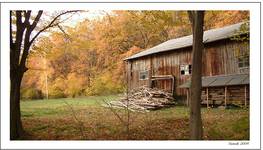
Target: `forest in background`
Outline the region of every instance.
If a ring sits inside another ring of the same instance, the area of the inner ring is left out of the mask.
[[[102,95],[122,93],[125,89],[125,62],[122,60],[127,57],[168,40],[179,37],[191,34],[191,26],[186,12],[182,11],[172,12],[174,11],[113,11],[109,13],[105,13],[104,17],[93,19],[87,19],[79,23],[75,26],[59,27],[60,29],[53,31],[46,35],[41,37],[33,46],[27,64],[28,70],[23,78],[21,89],[21,95],[22,99],[38,99],[45,98],[48,90],[49,98],[75,97],[95,95]],[[228,25],[244,21],[249,20],[249,11],[206,11],[205,18],[205,30],[222,27]]]

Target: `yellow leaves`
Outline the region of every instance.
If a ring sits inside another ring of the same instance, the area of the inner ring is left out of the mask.
[[[113,94],[121,92],[124,90],[124,85],[117,81],[112,78],[114,75],[110,72],[106,72],[102,74],[95,77],[91,82],[91,86],[86,89],[85,91],[87,95],[102,95]]]
[[[230,10],[228,11],[206,11],[205,18],[205,29],[207,30],[213,28],[219,28],[224,26],[241,22],[247,20],[249,20],[249,11],[242,11]]]
[[[80,91],[85,88],[82,86],[84,85],[85,87],[85,79],[81,76],[79,76],[75,73],[70,73],[69,75],[68,73],[67,79],[65,91],[65,94],[71,97],[79,96],[80,95]]]
[[[48,84],[51,94],[59,96],[68,96],[89,95],[111,93],[116,93],[121,91],[125,84],[125,66],[123,59],[150,47],[154,46],[167,40],[181,36],[190,34],[191,30],[188,19],[187,13],[183,11],[176,12],[176,16],[174,16],[175,11],[112,11],[102,18],[93,20],[85,20],[73,27],[62,27],[71,39],[66,41],[65,34],[54,30],[45,37],[42,37],[34,46],[33,50],[40,52],[44,51],[49,53],[47,54],[48,62]],[[235,23],[249,18],[249,13],[246,11],[206,11],[206,28],[211,28],[220,27],[229,24]],[[37,87],[39,89],[44,89],[45,85],[43,73],[36,72],[30,73],[25,77],[23,86]],[[42,68],[44,64],[41,58],[32,58],[36,56],[32,55],[28,63],[32,66]]]

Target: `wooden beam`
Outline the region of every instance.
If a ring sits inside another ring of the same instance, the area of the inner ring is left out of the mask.
[[[209,108],[209,92],[208,94],[209,90],[208,92],[208,87],[206,88],[206,92],[207,104],[207,108]]]
[[[227,87],[225,85],[225,109],[227,106]]]
[[[189,104],[189,89],[187,87],[187,97],[186,106],[190,105]]]
[[[168,79],[170,79],[174,77],[173,75],[154,75],[153,77],[152,75],[152,80],[154,80],[159,79],[157,80],[161,79],[165,79],[163,80]]]
[[[129,91],[130,85],[130,79],[129,81],[130,75],[130,70],[131,72],[130,68],[130,64],[129,61],[126,61],[126,81],[127,87],[127,91]]]
[[[245,84],[245,108],[247,105],[247,86]]]
[[[150,66],[149,71],[148,84],[149,88],[152,88],[152,56],[150,56]]]
[[[176,95],[176,87],[175,83],[176,85],[175,80],[175,76],[173,76],[172,81],[172,92],[174,99]]]

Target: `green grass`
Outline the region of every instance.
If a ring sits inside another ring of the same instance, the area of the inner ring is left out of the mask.
[[[67,115],[69,111],[69,109],[68,105],[71,105],[73,108],[78,110],[83,108],[84,109],[88,107],[100,107],[100,105],[104,103],[103,100],[108,101],[114,100],[118,97],[115,95],[111,95],[109,96],[92,96],[84,98],[64,98],[58,99],[38,100],[25,100],[21,102],[21,107],[22,117],[36,117],[52,115],[58,115],[66,113]]]
[[[172,107],[146,113],[130,112],[130,118],[131,122],[129,128],[129,136],[127,136],[126,126],[110,109],[100,106],[104,103],[103,100],[117,100],[118,96],[111,95],[113,96],[97,96],[82,98],[76,98],[72,99],[68,98],[62,99],[21,101],[21,108],[23,125],[25,129],[29,134],[23,138],[28,139],[55,140],[78,140],[82,139],[91,140],[123,140],[127,139],[134,140],[185,140],[189,139],[189,108],[181,106]],[[202,117],[205,140],[249,140],[249,110],[243,109],[210,109],[202,108]],[[127,119],[127,114],[125,110],[119,109],[115,110],[125,122]],[[76,119],[76,118],[81,121],[82,125]],[[74,112],[70,109],[73,108]]]

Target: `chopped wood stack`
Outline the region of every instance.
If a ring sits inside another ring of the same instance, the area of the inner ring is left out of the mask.
[[[128,108],[129,109],[132,111],[145,111],[154,110],[166,107],[170,107],[174,105],[175,105],[174,99],[171,93],[159,89],[153,88],[149,88],[144,86],[137,89],[132,90],[129,94],[125,96],[118,101],[112,101],[108,103],[108,107]]]
[[[244,105],[245,103],[245,87],[243,86],[228,86],[227,89],[226,97],[227,101],[227,105],[232,104],[240,105]],[[225,87],[211,87],[209,88],[208,97],[209,101],[208,102],[210,106],[210,104],[223,105],[224,107],[225,103]],[[205,87],[202,91],[202,93],[201,100],[202,98],[201,104],[207,104],[207,95]],[[250,90],[246,89],[246,103],[249,103],[249,91]]]

